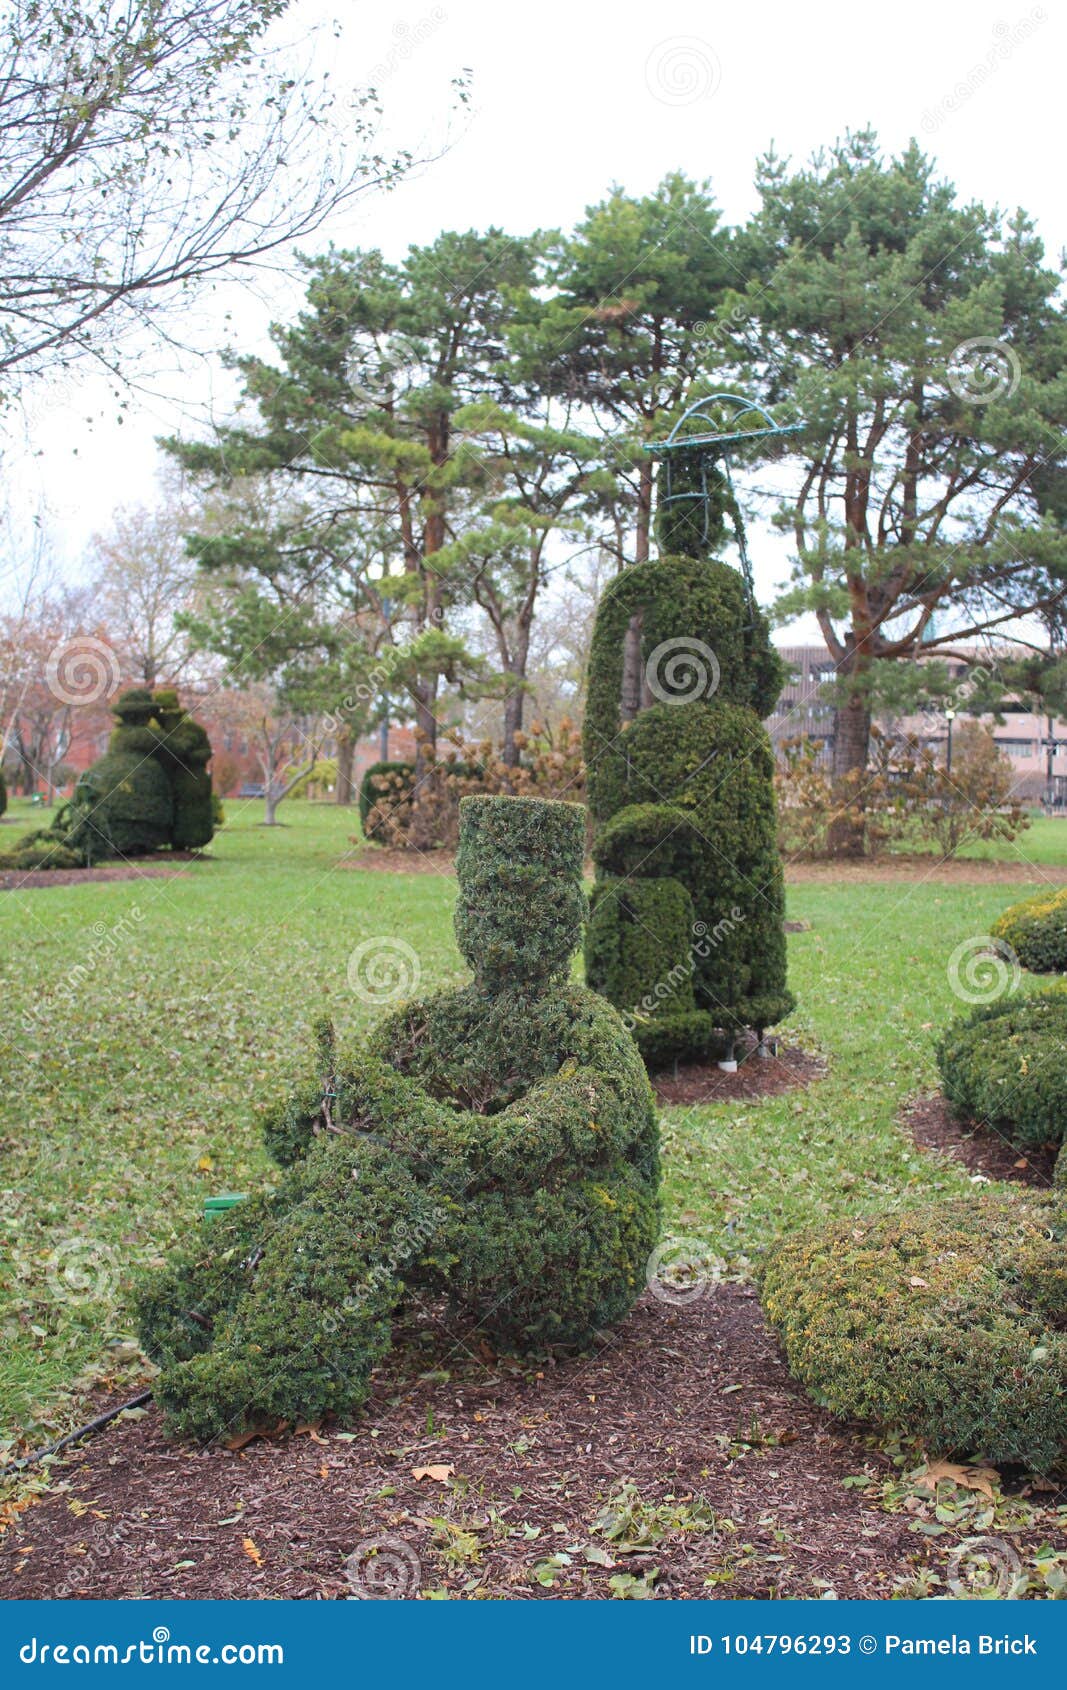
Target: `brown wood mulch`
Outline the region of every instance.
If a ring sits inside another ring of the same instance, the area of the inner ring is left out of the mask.
[[[132,862],[82,869],[59,869],[26,871],[10,870],[0,871],[0,890],[24,890],[103,881],[124,881],[145,878],[178,878],[187,871],[167,865],[152,865]],[[192,854],[183,854],[176,860],[187,861],[195,860]]]
[[[785,861],[786,884],[823,884],[846,885],[877,882],[1003,884],[1044,883],[1052,885],[1067,885],[1067,865],[1031,864],[1024,860],[996,861],[953,859],[942,861],[931,855],[912,854],[859,861]],[[387,847],[369,846],[340,860],[339,867],[372,872],[454,874],[454,852],[445,849],[421,852]],[[1067,830],[1065,826],[1064,844],[1067,851]],[[592,866],[587,864],[587,872],[592,875]]]
[[[504,1365],[451,1356],[430,1372],[380,1374],[365,1414],[352,1433],[326,1428],[234,1449],[191,1449],[164,1439],[157,1409],[115,1423],[54,1470],[51,1488],[15,1518],[0,1544],[0,1596],[8,1598],[342,1598],[378,1584],[386,1594],[587,1598],[612,1596],[612,1576],[642,1577],[658,1567],[655,1594],[679,1598],[819,1596],[827,1585],[841,1597],[882,1596],[930,1551],[908,1528],[908,1516],[887,1514],[842,1480],[861,1472],[888,1473],[888,1461],[811,1403],[790,1380],[751,1287],[723,1282],[683,1305],[647,1295],[592,1355],[551,1365]],[[637,1514],[637,1527],[613,1528],[623,1484],[635,1485],[641,1504],[681,1511],[680,1524]]]
[[[989,1179],[1006,1180],[1046,1188],[1051,1184],[1058,1148],[1055,1144],[1021,1151],[988,1127],[961,1121],[939,1093],[919,1100],[906,1110],[905,1123],[920,1148],[942,1152],[963,1163],[968,1170]]]
[[[1067,884],[1067,864],[1035,864],[1025,861],[1025,848],[1020,859],[1000,861],[957,859],[942,860],[932,855],[896,855],[857,861],[845,860],[817,861],[785,860],[786,884],[828,884],[844,886],[877,882],[1000,884]],[[1064,846],[1067,852],[1067,831],[1065,827]]]
[[[734,1073],[723,1072],[714,1064],[684,1064],[651,1077],[657,1101],[666,1106],[753,1100],[777,1095],[825,1077],[825,1061],[796,1047],[779,1045],[775,1054],[760,1058],[753,1043],[743,1052],[738,1052],[738,1070]]]

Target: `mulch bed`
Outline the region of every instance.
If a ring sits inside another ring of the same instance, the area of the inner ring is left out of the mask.
[[[776,1054],[762,1058],[757,1055],[754,1040],[744,1052],[738,1051],[738,1068],[736,1073],[723,1072],[714,1064],[681,1064],[675,1070],[653,1075],[652,1082],[657,1100],[666,1106],[753,1100],[776,1095],[825,1077],[826,1066],[824,1061],[798,1048],[779,1045]]]
[[[103,881],[122,881],[146,878],[176,878],[184,874],[186,870],[167,866],[131,862],[84,869],[63,869],[22,871],[12,870],[0,871],[0,890],[24,890]],[[169,862],[199,860],[194,853],[170,853]]]
[[[336,866],[346,869],[394,873],[432,873],[446,875],[455,875],[455,856],[453,851],[447,850],[418,851],[372,846],[355,855],[345,856]]]
[[[887,855],[873,860],[785,861],[786,884],[822,883],[842,886],[878,882],[996,884],[1045,884],[1058,886],[1067,884],[1067,865],[1033,864],[1025,861],[1025,835],[1020,859],[1009,861],[958,859],[941,860],[933,855]],[[1067,847],[1067,831],[1065,827],[1064,843]]]
[[[751,1287],[724,1283],[684,1306],[647,1296],[591,1356],[552,1365],[480,1363],[454,1351],[429,1372],[384,1372],[354,1434],[325,1429],[231,1449],[195,1450],[163,1440],[158,1411],[115,1423],[55,1470],[51,1489],[17,1517],[0,1544],[0,1596],[11,1598],[344,1598],[378,1584],[385,1594],[409,1597],[429,1589],[470,1596],[593,1598],[611,1596],[611,1577],[660,1570],[654,1593],[675,1598],[811,1596],[830,1586],[839,1597],[888,1596],[893,1579],[936,1550],[908,1529],[908,1516],[885,1514],[842,1480],[863,1471],[889,1472],[888,1461],[816,1407],[791,1383]],[[598,1520],[625,1480],[634,1483],[645,1504],[702,1497],[715,1513],[700,1529],[675,1529],[627,1554]],[[436,1470],[416,1481],[414,1468]]]
[[[961,1161],[971,1172],[991,1179],[1006,1180],[1046,1188],[1051,1185],[1058,1147],[1051,1145],[1023,1151],[1011,1145],[989,1128],[960,1121],[941,1095],[936,1094],[920,1100],[907,1111],[905,1121],[918,1146],[923,1149],[940,1151]]]
[[[999,884],[1044,883],[1057,886],[1067,884],[1067,865],[1032,865],[1023,860],[997,861],[954,859],[942,861],[931,855],[890,855],[869,861],[786,861],[785,871],[786,884],[824,884],[845,885],[877,882]],[[371,846],[341,860],[339,867],[376,872],[454,874],[454,852],[445,849],[421,852],[387,847]],[[592,876],[592,865],[587,865],[587,872]]]

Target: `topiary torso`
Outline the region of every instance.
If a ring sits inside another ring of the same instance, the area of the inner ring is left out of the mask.
[[[672,557],[628,570],[618,577],[600,602],[591,650],[584,741],[598,878],[586,944],[586,979],[620,1008],[650,1064],[727,1052],[739,1031],[772,1026],[794,1007],[786,982],[783,874],[777,845],[772,750],[760,718],[773,708],[783,677],[765,625],[735,572],[719,561]]]
[[[140,1297],[142,1341],[163,1367],[158,1391],[174,1429],[205,1438],[245,1425],[350,1412],[365,1399],[372,1364],[389,1348],[392,1314],[412,1291],[445,1293],[456,1318],[475,1323],[482,1338],[503,1348],[580,1347],[629,1308],[641,1290],[659,1226],[657,1123],[644,1064],[615,1011],[594,993],[566,978],[585,907],[581,884],[585,816],[577,806],[508,798],[468,798],[462,804],[456,937],[476,976],[467,987],[408,1004],[377,1027],[357,1058],[339,1059],[329,1029],[320,1033],[320,1069],[267,1125],[267,1146],[287,1170],[275,1194],[236,1207]]]

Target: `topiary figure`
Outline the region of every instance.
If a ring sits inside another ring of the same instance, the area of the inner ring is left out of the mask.
[[[274,1193],[234,1209],[141,1294],[141,1341],[162,1366],[159,1395],[174,1430],[206,1438],[256,1425],[355,1411],[365,1398],[370,1369],[388,1346],[391,1318],[409,1292],[446,1293],[456,1318],[477,1322],[480,1334],[501,1348],[579,1347],[627,1311],[642,1288],[659,1224],[657,1123],[644,1064],[613,1008],[567,976],[581,927],[584,815],[578,806],[517,798],[470,797],[462,802],[456,938],[475,975],[470,985],[406,1005],[378,1026],[357,1057],[341,1057],[328,1025],[318,1031],[318,1070],[267,1124],[267,1145],[286,1171]]]
[[[1059,988],[975,1008],[969,1015],[956,1021],[941,1038],[936,1053],[946,1100],[971,1121],[979,1121],[1021,1149],[1063,1142],[1067,1134],[1067,992]]]
[[[173,802],[173,822],[171,842],[174,849],[197,849],[211,842],[215,829],[215,814],[212,801],[212,782],[207,767],[212,755],[211,743],[205,729],[184,711],[174,690],[165,690],[155,694],[154,724],[156,732],[155,756],[169,777]]]
[[[58,813],[49,837],[56,842],[39,866],[68,866],[72,854],[79,867],[107,857],[141,855],[171,844],[175,848],[195,848],[209,842],[215,830],[211,780],[206,766],[212,752],[206,731],[183,711],[173,690],[154,694],[138,687],[122,693],[113,708],[116,721],[107,752],[79,778],[70,802]],[[39,841],[32,835],[15,848],[35,849]]]
[[[1009,907],[993,924],[991,930],[993,937],[1011,947],[1022,966],[1036,973],[1067,973],[1067,888],[1056,891],[1045,891]]]
[[[783,674],[764,622],[733,569],[712,559],[669,557],[624,571],[610,586],[598,609],[591,650],[584,742],[597,878],[586,942],[586,979],[621,1009],[649,1063],[727,1053],[739,1033],[750,1026],[761,1032],[787,1015],[796,1001],[786,986],[783,873],[777,845],[772,751],[761,721],[776,701]],[[669,883],[679,890],[652,898],[642,888]],[[669,934],[651,913],[670,904]]]
[[[920,1439],[928,1455],[1022,1463],[1043,1472],[1067,1455],[1067,1258],[1062,1211],[1047,1202],[973,1198],[894,1214],[847,1219],[833,1227],[779,1242],[770,1252],[760,1277],[764,1309],[779,1332],[791,1370],[821,1403],[838,1415],[869,1421]]]

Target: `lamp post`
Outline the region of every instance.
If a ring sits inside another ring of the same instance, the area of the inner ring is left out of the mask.
[[[1067,745],[1067,741],[1057,737],[1054,730],[1055,724],[1052,717],[1047,717],[1047,734],[1041,743],[1046,752],[1046,782],[1045,805],[1048,810],[1055,809],[1055,779],[1054,762],[1056,753]]]
[[[953,723],[957,714],[955,708],[949,707],[944,712],[947,724],[946,774],[951,774],[952,766],[952,737]]]

